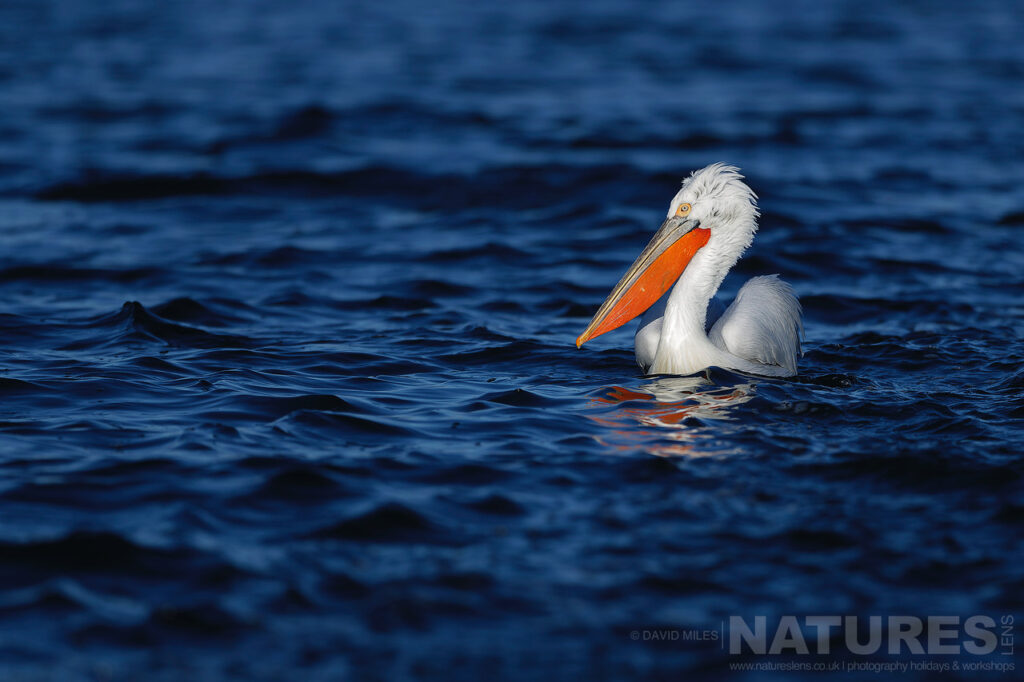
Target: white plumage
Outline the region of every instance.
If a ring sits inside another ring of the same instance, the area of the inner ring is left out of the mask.
[[[803,331],[800,304],[791,286],[774,275],[753,277],[744,284],[734,301],[711,329],[709,337],[713,344],[741,358],[762,364],[782,367],[791,375],[797,374],[797,356],[800,352],[800,336]]]

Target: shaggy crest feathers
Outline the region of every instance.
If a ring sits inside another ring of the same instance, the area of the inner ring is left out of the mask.
[[[686,202],[697,204],[704,200],[712,199],[721,204],[723,208],[728,207],[738,210],[750,210],[752,218],[756,219],[759,215],[756,193],[743,181],[744,177],[737,167],[720,162],[692,172],[682,183],[682,187],[670,205],[669,216],[673,215],[677,206],[681,203]]]

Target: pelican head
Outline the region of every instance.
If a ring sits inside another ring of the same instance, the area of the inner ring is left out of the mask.
[[[708,282],[712,294],[728,270],[751,243],[757,228],[756,194],[743,182],[743,177],[735,166],[717,163],[694,172],[687,178],[671,202],[664,222],[644,250],[615,287],[576,342],[577,348],[592,338],[617,328],[643,313],[663,295],[698,256],[709,272],[717,273]]]
[[[716,163],[691,173],[669,205],[667,218],[683,214],[713,232],[710,239],[715,240],[719,237],[743,243],[742,250],[749,246],[757,229],[757,196],[743,180],[738,168],[721,163]]]

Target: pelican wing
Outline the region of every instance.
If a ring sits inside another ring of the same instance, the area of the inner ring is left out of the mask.
[[[791,286],[774,275],[754,277],[744,284],[736,298],[712,327],[709,337],[715,346],[741,358],[766,365],[774,365],[785,369],[790,376],[797,373],[797,357],[801,354],[800,339],[803,334],[801,306]]]

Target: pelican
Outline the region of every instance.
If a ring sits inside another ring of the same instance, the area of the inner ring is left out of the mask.
[[[803,331],[801,306],[791,286],[774,275],[758,276],[747,281],[728,308],[713,307],[709,316],[709,305],[726,275],[751,243],[758,226],[757,198],[736,167],[718,163],[691,173],[671,202],[665,221],[595,314],[588,326],[576,341],[577,349],[589,340],[643,315],[635,337],[636,361],[647,374],[689,375],[713,366],[766,376],[795,376]]]

